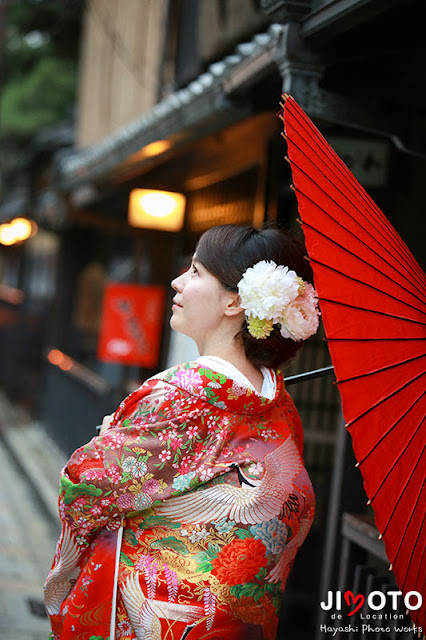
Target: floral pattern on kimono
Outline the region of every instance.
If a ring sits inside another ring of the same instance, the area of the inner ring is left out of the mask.
[[[121,403],[108,430],[74,452],[61,475],[59,510],[63,527],[52,568],[45,585],[45,601],[52,625],[52,639],[101,640],[108,638],[113,594],[116,530],[124,524],[118,570],[115,633],[116,640],[150,639],[191,640],[202,638],[275,640],[282,592],[297,551],[310,529],[314,512],[314,495],[302,458],[302,432],[300,419],[278,371],[275,397],[270,400],[208,368],[189,362],[154,376]]]

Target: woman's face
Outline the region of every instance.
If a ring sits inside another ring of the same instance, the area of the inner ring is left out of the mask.
[[[171,286],[176,292],[173,301],[172,309],[173,313],[170,323],[173,329],[191,337],[198,345],[220,328],[226,313],[232,293],[224,289],[218,279],[199,263],[194,255],[190,268],[181,275],[172,281]]]

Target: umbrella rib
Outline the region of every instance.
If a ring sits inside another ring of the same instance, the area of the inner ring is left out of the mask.
[[[358,207],[355,203],[351,201],[345,193],[335,184],[331,180],[297,144],[293,139],[291,143],[298,151],[321,175],[360,215],[365,221],[370,222],[363,212]],[[290,162],[311,182],[315,185],[326,195],[346,214],[359,225],[359,223],[351,214],[347,209],[343,208],[343,206],[336,202],[329,192],[324,189],[312,176],[300,167],[296,160],[290,158]],[[387,236],[384,239],[391,250],[395,250],[399,253],[403,248],[402,246],[390,242]],[[363,227],[366,233],[374,240],[377,240],[371,231]],[[381,230],[373,227],[376,232]]]
[[[288,140],[298,151],[323,177],[333,188],[341,194],[357,212],[365,222],[372,226],[369,219],[355,203],[351,201],[345,193],[334,183],[330,179],[318,166],[296,143],[292,138]],[[409,258],[408,262],[420,278],[424,280],[424,274],[401,238],[397,237],[399,242],[395,243],[389,241],[389,237],[385,236],[382,240],[384,240],[391,251],[396,251],[397,254],[405,259]],[[301,168],[295,160],[290,157],[290,163],[295,167],[311,182],[315,185],[328,197],[349,217],[359,226],[361,226],[358,220],[346,209],[341,205],[335,201],[331,194],[327,191],[305,171]],[[364,226],[361,227],[371,238],[377,242],[375,235],[368,229]],[[378,209],[389,227],[385,226],[386,231],[391,230],[396,233],[392,226]],[[375,232],[381,230],[373,226]],[[289,154],[291,157],[291,148],[289,145]],[[411,273],[408,269],[406,273]],[[332,177],[336,178],[335,173]]]
[[[416,428],[414,432],[410,436],[410,438],[398,456],[393,462],[392,466],[387,473],[383,478],[378,487],[377,487],[369,500],[371,503],[375,498],[394,467],[400,459],[420,429],[424,422],[424,417],[419,423]],[[413,407],[418,402],[419,398],[416,401],[404,415],[399,418],[397,422],[386,432],[374,446],[364,457],[358,464],[360,466],[378,445],[390,432],[407,414]]]
[[[419,575],[420,571],[421,568],[423,564],[423,561],[425,554],[423,550],[421,561],[419,563],[417,575]],[[426,578],[426,573],[423,580],[423,582],[422,587],[420,591],[421,595],[425,593]],[[421,622],[423,630],[425,627],[425,614],[423,614],[422,623]],[[424,608],[425,604],[423,602],[423,610]],[[424,640],[425,636],[423,633],[423,640]]]
[[[377,205],[369,196],[352,173],[314,125],[299,106],[293,98],[292,103],[295,107],[298,114],[290,113],[308,136],[310,140],[314,141],[316,147],[320,153],[315,154],[322,158],[326,165],[328,160],[338,169],[345,179],[344,186],[348,186],[355,189],[359,198],[364,205],[368,207],[370,213],[383,229],[389,232],[398,246],[401,247],[401,239],[393,227],[377,206]],[[405,255],[417,272],[421,275],[421,269],[411,253],[403,242],[402,247]],[[303,123],[299,120],[298,115],[302,115]],[[318,140],[322,141],[322,146],[316,141]],[[308,129],[304,125],[308,124]]]
[[[415,550],[419,541],[421,537],[425,521],[424,516],[422,523],[417,534],[416,540],[409,558],[405,572],[403,581],[401,587],[401,591],[405,591],[405,586],[408,575],[409,570]],[[419,560],[417,563],[417,569],[414,580],[412,581],[412,585],[416,586],[419,578],[420,570],[422,566],[424,560],[425,552],[424,546]],[[426,575],[425,577],[421,589],[417,588],[417,591],[424,595],[425,591]],[[423,481],[422,490],[425,483]],[[421,494],[420,491],[419,498]],[[419,501],[416,503],[419,504]],[[403,541],[403,537],[401,541]],[[423,625],[424,628],[424,622]]]
[[[312,225],[302,219],[302,224],[320,235],[332,243],[356,258],[364,264],[371,267],[370,263],[366,261],[358,255],[328,236]],[[355,239],[359,240],[355,233],[351,231],[335,218],[334,218],[302,191],[298,187],[295,191],[304,197],[314,206],[335,223]],[[407,277],[410,283],[422,296],[422,297],[417,296],[414,292],[409,292],[414,296],[424,305],[424,292],[417,282]],[[388,263],[385,258],[375,251],[372,247],[368,246],[370,251],[383,262],[392,269],[395,274],[401,276],[400,271],[394,266]],[[381,274],[393,283],[394,283],[406,290],[404,286],[379,269],[375,268],[376,271]],[[367,246],[363,242],[363,246]],[[406,272],[411,276],[410,272]]]
[[[358,338],[332,337],[326,337],[327,342],[340,342],[338,341],[347,342],[387,342],[391,341],[395,342],[398,341],[402,342],[411,341],[422,341],[426,340],[426,337],[412,337],[408,336],[403,338],[389,336],[391,337],[362,337]]]
[[[422,568],[424,555],[424,549],[423,551],[421,559],[421,560],[418,564],[415,581],[416,583],[419,577],[421,568]],[[419,592],[423,594],[426,581],[426,574],[423,581],[422,590]]]
[[[407,381],[395,391],[394,391],[388,395],[381,399],[371,406],[357,417],[351,420],[345,425],[348,428],[352,428],[353,424],[362,418],[369,413],[378,406],[399,393],[408,386],[425,375],[426,375],[426,371],[423,371]]]
[[[403,301],[399,298],[393,295],[388,292],[378,288],[373,285],[349,275],[334,267],[326,264],[314,258],[309,258],[310,262],[317,264],[334,272],[339,274],[348,279],[358,283],[368,288],[378,292],[392,299],[402,303],[418,312],[419,308],[405,301]],[[406,291],[408,290],[397,283],[395,283]],[[363,261],[366,265],[371,266],[366,263]]]
[[[337,179],[340,181],[344,188],[354,189],[354,194],[359,203],[367,208],[375,221],[387,232],[391,233],[392,239],[397,243],[389,242],[390,246],[399,247],[399,239],[394,229],[383,215],[374,202],[368,195],[347,167],[325,139],[323,136],[315,135],[315,129],[308,120],[309,131],[300,121],[297,117],[293,114],[297,122],[315,145],[317,151],[313,150],[311,144],[308,145],[315,155],[323,161],[327,167],[329,161],[340,175]],[[320,145],[317,141],[319,139],[325,143],[325,147]],[[303,141],[306,141],[304,137],[299,135]],[[291,140],[293,144],[297,145]]]
[[[401,592],[404,588],[408,573],[408,569],[411,563],[411,560],[418,542],[419,542],[420,538],[425,523],[425,519],[423,515],[422,523],[417,532],[416,540],[413,546],[411,553],[405,572],[404,579],[401,586]],[[416,510],[416,507],[421,504],[420,498],[423,492],[425,486],[426,480],[426,475],[423,479],[421,488],[419,492],[418,498],[411,512],[410,517],[404,530],[404,535],[407,530],[411,520]],[[422,556],[419,563],[418,561],[417,565],[417,570],[416,575],[412,584],[416,584],[419,576],[421,566],[423,561],[424,553],[424,549],[423,547]],[[395,564],[398,555],[403,541],[405,536],[402,535],[396,552],[395,559],[391,562]],[[420,592],[423,593],[423,590]]]
[[[422,326],[426,325],[426,320],[422,321],[404,317],[399,315],[389,313],[379,310],[361,307],[340,301],[322,297],[320,295],[319,300],[321,302],[326,302],[353,309],[360,311],[368,312],[372,313],[386,317],[392,318]]]
[[[374,450],[387,436],[408,414],[415,406],[425,395],[426,391],[423,391],[403,414],[396,422],[388,428],[388,429],[373,446],[358,462],[358,466],[360,466]],[[410,440],[415,436],[422,423],[422,420],[417,427],[416,431],[415,431]],[[375,493],[371,499],[371,500],[375,497]]]
[[[404,578],[401,587],[401,591],[405,591],[405,584],[408,574],[408,570],[409,570],[414,553],[419,540],[420,540],[421,535],[425,522],[423,519],[422,525],[419,530],[416,539],[416,541],[413,547],[405,572]],[[424,555],[424,550],[423,550],[420,563],[418,563],[417,568],[416,579],[412,584],[416,584],[418,574],[419,574],[421,563],[423,559]],[[424,593],[424,584],[421,593]],[[425,483],[423,483],[422,488],[423,489]],[[401,542],[401,544],[403,540],[403,536]]]
[[[339,384],[345,383],[351,381],[357,380],[362,378],[389,370],[405,364],[407,364],[426,357],[426,352],[418,355],[393,363],[387,365],[370,371],[346,378],[336,379],[336,382]]]
[[[308,200],[314,206],[322,212],[326,216],[344,230],[352,237],[359,241],[358,236],[320,206],[299,188],[295,184],[296,193],[298,193]],[[309,224],[302,219],[302,223],[322,236],[360,260],[365,264],[370,265],[356,254],[350,251],[344,246],[338,243],[325,234],[320,231],[315,227]],[[401,273],[396,267],[392,265],[374,249],[369,245],[362,243],[366,247],[385,264],[392,269],[394,273],[401,277]],[[403,266],[408,279],[414,288],[418,290],[420,294],[424,295],[424,292],[415,278],[413,282],[414,275],[406,269],[404,263],[399,263],[399,269]],[[332,197],[317,185],[320,190],[342,211],[347,213]],[[307,174],[293,162],[294,165],[312,182],[313,182],[309,175]],[[377,271],[394,282],[391,278],[378,269]],[[368,235],[375,240],[373,236],[368,231],[364,229]],[[423,298],[418,299],[424,304]],[[399,282],[395,283],[404,288]]]
[[[405,588],[406,582],[415,552],[419,542],[421,539],[425,523],[424,513],[423,515],[422,521],[416,532],[416,538],[411,550],[408,560],[405,564],[405,569],[403,579],[401,576],[401,585],[398,579],[398,585],[403,593],[405,592]],[[426,480],[426,475],[422,482],[422,486],[419,492],[417,500],[411,512],[410,517],[404,530],[403,535],[400,535],[399,544],[393,562],[396,571],[397,558],[402,547],[402,543],[404,542],[404,537],[408,529],[411,520],[416,511],[417,507],[422,504],[420,499],[424,489]],[[417,562],[417,570],[413,581],[411,579],[411,588],[417,585],[421,566],[424,559],[425,548],[424,545],[421,554],[420,561]],[[425,584],[426,576],[421,589],[416,589],[423,595]]]
[[[426,624],[426,619],[425,604],[423,601],[423,605],[421,609],[418,614],[418,618],[419,622],[418,626],[419,628],[421,627],[424,631]],[[424,578],[422,588],[420,592],[422,594],[426,593],[425,592],[426,580],[426,573]],[[422,617],[423,618],[420,618],[421,612],[422,611],[423,612]],[[423,640],[425,640],[425,635],[423,632]],[[424,553],[423,553],[422,557],[422,561],[423,561]],[[413,618],[413,613],[412,616]]]
[[[416,273],[416,277],[423,279],[424,275],[419,270],[419,268],[414,268],[412,264],[411,265],[412,260],[407,260],[405,248],[401,244],[397,244],[389,242],[386,236],[382,238],[387,245],[387,249],[391,255],[396,254],[406,261],[407,265]],[[290,162],[314,184],[331,200],[350,218],[359,225],[359,223],[349,211],[341,206],[331,195],[328,191],[324,190],[317,181],[313,180],[311,176],[301,169],[295,160],[291,158]],[[364,220],[364,221],[368,221],[365,215],[356,207],[354,203],[350,203]],[[371,238],[375,239],[375,236],[364,225],[363,227],[364,232]],[[300,150],[294,142],[292,143],[306,159],[310,161],[309,157]],[[345,197],[341,190],[338,189],[336,185],[333,187],[344,197]],[[407,274],[411,271],[404,266],[404,268]],[[321,171],[321,175],[330,182],[330,181]],[[380,229],[376,228],[375,230],[380,232]]]
[[[424,519],[417,533],[415,544],[413,546],[407,565],[401,588],[403,590],[409,567],[416,547],[420,538],[421,532],[425,523]],[[394,560],[392,561],[394,565],[397,561],[397,559],[405,536],[401,536]],[[410,517],[407,522],[407,525],[405,529],[404,533],[407,531],[411,521],[416,509],[414,507],[411,512]],[[426,475],[423,481],[422,486],[419,494],[419,498],[420,498],[425,486],[426,480]],[[420,500],[417,500],[415,505],[420,504]]]
[[[417,459],[415,464],[412,468],[410,474],[403,487],[394,506],[386,524],[382,532],[381,533],[383,537],[386,532],[387,528],[395,513],[397,507],[404,493],[407,486],[413,477],[419,463],[426,449],[426,443],[422,449],[420,454]]]
[[[344,179],[338,178],[345,188],[350,188],[355,189],[358,202],[362,205],[366,206],[374,219],[385,231],[390,232],[392,238],[394,242],[387,241],[391,247],[401,249],[411,265],[420,276],[422,275],[421,269],[416,261],[393,227],[374,202],[368,195],[341,159],[313,124],[306,116],[294,99],[290,103],[299,111],[297,116],[290,108],[290,113],[308,137],[311,142],[312,140],[319,151],[312,150],[323,162],[327,166],[328,160],[342,175]],[[301,152],[306,157],[305,153],[301,151],[294,142],[290,135],[289,139]],[[368,222],[368,218],[360,212],[363,218]],[[296,133],[304,140],[303,136],[300,135],[295,127]],[[322,147],[316,140],[321,139]],[[302,117],[303,123],[299,119],[298,115]],[[308,129],[304,125],[308,124]]]

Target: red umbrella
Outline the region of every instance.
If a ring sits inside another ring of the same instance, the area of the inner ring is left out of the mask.
[[[425,593],[426,560],[425,555],[426,532],[425,521],[426,499],[425,483],[426,459],[425,396],[426,276],[407,247],[386,218],[293,98],[285,94],[282,114],[294,184],[308,252],[314,273],[315,287],[318,292],[324,327],[341,397],[346,426],[351,434],[353,447],[364,481],[364,486],[375,515],[376,526],[382,537],[398,585],[404,596],[412,590],[423,595],[423,606],[409,612],[415,624],[425,629],[426,618]],[[420,599],[412,594],[408,601],[415,606]]]

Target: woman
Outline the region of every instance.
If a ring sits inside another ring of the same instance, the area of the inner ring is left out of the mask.
[[[302,461],[302,431],[299,417],[284,387],[282,375],[273,369],[295,354],[305,338],[317,331],[318,315],[315,289],[308,283],[310,268],[298,243],[282,231],[225,225],[207,231],[199,242],[190,269],[171,283],[175,293],[171,327],[195,339],[201,358],[160,373],[147,381],[121,404],[113,418],[105,421],[100,435],[74,453],[62,473],[59,507],[63,528],[52,568],[45,585],[45,603],[52,623],[52,638],[81,640],[128,639],[275,639],[281,595],[296,553],[307,534],[313,518],[314,502],[312,487]]]

